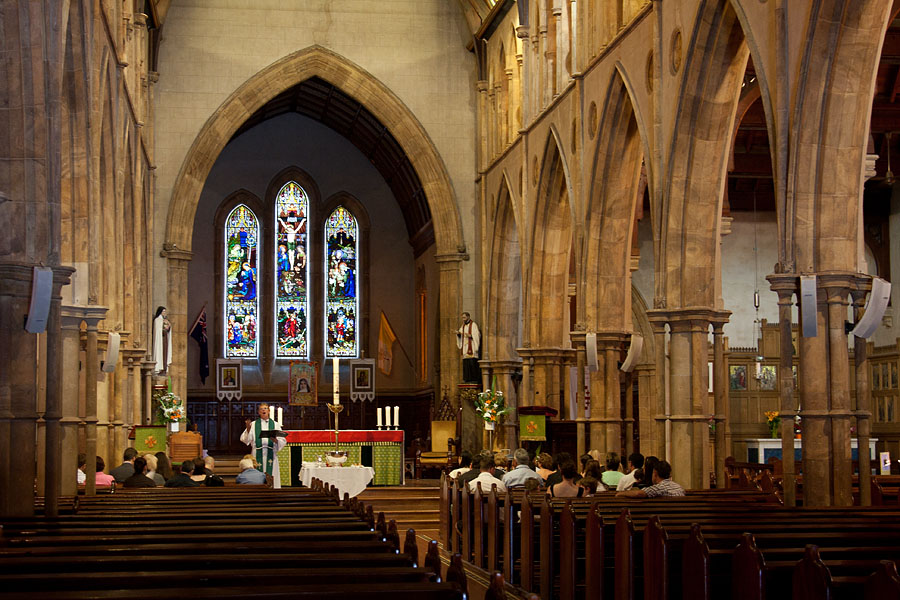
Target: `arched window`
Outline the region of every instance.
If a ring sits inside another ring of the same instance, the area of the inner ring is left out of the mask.
[[[240,204],[229,213],[225,225],[225,336],[225,357],[258,357],[257,319],[259,308],[258,304],[259,226],[258,218],[246,205]]]
[[[307,258],[309,254],[308,220],[309,216],[309,198],[305,191],[295,181],[290,181],[281,188],[275,199],[276,230],[275,255],[276,274],[275,281],[276,315],[275,323],[276,331],[276,357],[307,357],[309,353],[308,319],[309,311],[309,266]]]
[[[359,254],[359,230],[356,218],[343,206],[338,206],[327,219],[324,232],[325,246],[325,357],[359,357],[359,289],[358,280]]]

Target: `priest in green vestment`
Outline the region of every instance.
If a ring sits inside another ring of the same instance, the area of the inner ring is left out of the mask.
[[[280,430],[281,426],[271,417],[268,403],[261,403],[258,410],[259,419],[255,421],[246,420],[247,427],[240,437],[241,442],[249,445],[252,453],[260,465],[260,470],[264,472],[273,483],[275,488],[281,488],[280,477],[277,454],[286,444],[286,438],[281,436],[275,437],[267,437],[262,435],[263,431]]]

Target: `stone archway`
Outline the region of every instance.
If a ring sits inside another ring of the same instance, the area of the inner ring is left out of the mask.
[[[173,329],[173,362],[171,372],[176,393],[184,397],[186,393],[185,362],[187,351],[187,299],[182,293],[187,287],[187,266],[191,258],[192,237],[194,217],[206,179],[216,159],[238,128],[266,102],[285,90],[312,77],[318,77],[331,83],[357,99],[385,126],[401,145],[421,181],[432,214],[440,279],[440,311],[438,331],[455,330],[459,307],[461,262],[465,256],[465,247],[456,199],[446,167],[437,150],[417,118],[390,89],[362,68],[337,54],[320,46],[311,46],[283,58],[257,73],[231,94],[202,127],[187,154],[175,181],[167,218],[163,255],[168,259],[167,306]],[[440,378],[446,383],[458,381],[460,367],[452,336],[442,336]],[[441,381],[435,381],[436,390],[441,388]]]

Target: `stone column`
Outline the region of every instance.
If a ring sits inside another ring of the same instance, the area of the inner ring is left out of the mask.
[[[669,459],[668,453],[671,424],[669,420],[670,410],[669,392],[667,382],[667,337],[666,333],[667,317],[665,311],[648,311],[648,317],[653,328],[655,348],[656,405],[653,411],[655,446],[645,451],[646,455],[655,455],[662,459]]]
[[[80,420],[78,406],[81,393],[80,379],[81,363],[81,350],[80,327],[83,320],[85,306],[61,306],[62,359],[62,386],[61,451],[60,482],[62,495],[75,495],[77,491],[76,485],[77,455],[79,451],[78,438]]]
[[[714,338],[713,375],[713,383],[714,405],[713,411],[715,428],[715,468],[717,487],[723,487],[725,480],[724,459],[731,454],[730,446],[726,437],[726,432],[730,422],[729,417],[728,381],[727,364],[724,351],[724,336],[723,329],[729,318],[731,312],[720,312],[712,321]]]
[[[520,94],[522,105],[522,123],[529,123],[531,119],[531,108],[532,102],[529,84],[531,81],[532,62],[530,48],[530,39],[528,27],[522,26],[516,27],[516,36],[521,40],[522,46],[522,57],[520,82],[521,90]]]
[[[792,312],[793,297],[797,290],[797,276],[792,274],[774,274],[767,277],[771,287],[778,295],[780,335],[780,360],[778,374],[778,381],[780,397],[780,412],[782,416],[782,437],[783,495],[785,506],[796,507],[796,468],[794,456],[794,437],[793,433],[794,417],[798,412],[794,395],[793,367]]]
[[[576,331],[570,332],[570,338],[576,353],[576,413],[574,417],[576,421],[576,446],[577,456],[582,456],[588,449],[586,445],[587,421],[585,413],[585,393],[584,386],[586,366],[586,344],[585,339],[586,335],[582,324],[576,324]]]
[[[850,432],[852,414],[851,409],[848,341],[845,326],[847,319],[850,288],[855,286],[855,277],[844,274],[819,274],[819,284],[826,292],[828,316],[829,378],[831,403],[830,412],[832,434],[831,445],[834,506],[849,506],[853,505],[852,490],[852,466]]]
[[[818,335],[814,337],[799,336],[800,363],[799,367],[801,416],[803,425],[803,444],[802,467],[804,482],[804,506],[832,506],[831,429],[828,407],[828,379],[823,372],[823,366],[828,365],[827,338],[827,314],[824,290],[819,285],[815,309]],[[800,310],[800,323],[804,318],[804,310],[801,303]]]
[[[142,419],[141,424],[146,425],[152,424],[153,415],[152,412],[152,396],[153,374],[155,367],[155,362],[148,356],[144,357],[140,364],[141,370],[141,413]]]
[[[618,361],[622,345],[626,336],[623,332],[597,332],[598,371],[592,374],[591,385],[590,449],[596,449],[602,452],[613,450],[621,453],[622,416],[621,411],[621,396]]]
[[[496,379],[498,389],[504,392],[505,399],[507,406],[513,407],[513,411],[505,415],[502,428],[505,441],[510,449],[518,448],[518,417],[517,408],[519,404],[519,400],[516,395],[512,375],[518,371],[521,366],[520,361],[509,361],[492,361],[491,368]]]
[[[92,495],[96,493],[95,482],[97,447],[97,426],[98,420],[97,411],[97,382],[100,371],[98,349],[98,323],[105,318],[108,308],[101,306],[86,306],[83,318],[86,324],[87,334],[85,353],[85,404],[86,462],[86,473],[87,477],[85,495]]]
[[[143,418],[143,403],[142,362],[147,352],[143,349],[128,349],[125,354],[123,360],[128,372],[128,379],[126,401],[130,406],[130,417],[127,421],[127,425],[141,425],[144,423]]]
[[[706,417],[710,413],[708,389],[708,326],[715,316],[715,311],[702,308],[669,311],[669,323],[671,330],[670,355],[670,386],[671,456],[674,478],[688,488],[708,488],[710,467],[708,449],[709,432]]]
[[[470,259],[464,248],[458,248],[459,252],[451,254],[437,254],[435,258],[439,271],[439,306],[440,311],[437,330],[440,337],[440,369],[434,389],[441,389],[445,386],[455,387],[461,380],[461,355],[456,345],[456,336],[461,310],[461,262]],[[471,314],[478,314],[474,307],[469,307]]]
[[[532,349],[527,342],[525,347],[517,348],[517,353],[523,358],[522,366],[523,374],[519,396],[519,406],[535,406],[535,401],[533,392],[534,388],[533,375],[534,360],[533,356]]]
[[[535,404],[541,406],[548,406],[559,411],[560,419],[566,414],[567,409],[563,406],[566,400],[561,397],[562,391],[565,387],[563,381],[564,356],[567,349],[561,348],[533,348],[530,353],[534,361],[532,371],[533,375]]]
[[[854,337],[854,353],[856,396],[856,409],[854,413],[857,425],[860,503],[863,506],[871,506],[871,474],[869,450],[869,443],[871,435],[871,422],[872,412],[871,395],[869,387],[867,352],[867,342],[865,338]],[[858,277],[856,281],[856,285],[851,291],[854,309],[854,320],[858,323],[864,313],[865,299],[868,292],[871,288],[871,282],[868,278]]]
[[[76,269],[69,267],[55,267],[54,272],[52,296],[46,331],[46,398],[44,418],[46,423],[45,486],[45,514],[50,517],[57,516],[62,477],[62,381],[63,374],[62,363],[61,310],[61,288],[69,283],[71,275]],[[76,470],[72,469],[68,474],[74,479]]]
[[[193,256],[192,252],[180,249],[171,244],[166,243],[162,254],[167,259],[167,275],[168,291],[166,308],[171,325],[172,355],[172,362],[169,366],[168,373],[172,380],[173,392],[181,398],[186,400],[187,396],[186,380],[187,342],[188,337],[187,324],[187,295],[184,291],[188,289],[188,266]]]

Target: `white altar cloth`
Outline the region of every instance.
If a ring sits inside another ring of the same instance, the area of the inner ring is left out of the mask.
[[[336,467],[318,466],[314,463],[303,462],[299,477],[303,485],[309,487],[314,477],[337,488],[342,499],[346,492],[350,497],[354,497],[364,491],[369,482],[373,480],[375,472],[373,468],[364,466]]]

